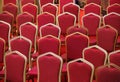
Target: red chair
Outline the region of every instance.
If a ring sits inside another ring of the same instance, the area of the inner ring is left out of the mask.
[[[118,34],[117,30],[112,27],[108,25],[107,25],[105,26],[104,26],[100,28],[98,28],[97,33],[97,45],[101,47],[107,51],[108,53],[115,50],[116,43]],[[109,38],[109,36],[110,36],[110,37]]]
[[[29,67],[31,67],[31,52],[32,42],[28,39],[22,36],[18,36],[13,38],[10,40],[10,47],[9,51],[11,52],[12,51],[18,51],[24,55],[25,56],[26,56],[28,64],[29,64]]]
[[[10,24],[7,23],[3,21],[0,21],[0,37],[4,39],[5,41],[5,50],[8,50],[10,42],[10,36],[11,28]]]
[[[21,6],[22,6],[29,3],[35,4],[36,1],[34,0],[20,0],[20,2]]]
[[[86,35],[88,35],[88,31],[87,28],[85,28],[77,25],[75,26],[71,26],[71,27],[67,29],[67,35],[69,35],[73,33],[78,32],[82,33]]]
[[[63,6],[66,4],[71,3],[75,3],[75,1],[73,0],[59,0],[59,13],[62,13],[63,11]]]
[[[107,13],[115,12],[120,14],[120,4],[114,3],[116,4],[109,5],[107,8]]]
[[[22,6],[22,12],[27,12],[34,16],[34,23],[36,23],[36,19],[38,12],[38,8],[35,4],[29,3],[28,3]]]
[[[31,39],[32,45],[32,54],[34,52],[35,54],[36,50],[36,45],[37,31],[37,26],[30,22],[26,22],[28,23],[25,23],[21,25],[19,30],[20,32],[20,36],[23,36],[29,39],[30,41]]]
[[[13,4],[17,5],[18,1],[16,0],[1,0],[3,1],[3,5],[5,5],[9,3],[13,3]]]
[[[96,43],[96,31],[101,25],[101,17],[100,16],[93,13],[89,13],[89,14],[84,15],[82,18],[83,27],[86,27],[88,30],[88,35],[90,38],[90,45],[95,45]]]
[[[108,61],[109,65],[111,63],[117,64],[116,65],[120,66],[120,50],[115,50],[117,51],[114,51],[110,53],[109,52]]]
[[[58,38],[60,38],[61,31],[60,27],[51,23],[48,23],[48,24],[41,26],[39,31],[40,35],[40,37],[43,37],[47,35],[52,35]]]
[[[60,55],[60,50],[61,44],[59,39],[51,35],[46,35],[48,36],[45,36],[39,39],[38,42],[38,52],[32,55],[32,56],[34,59],[38,57],[40,55],[47,52],[52,52],[56,54]]]
[[[55,23],[55,19],[54,15],[47,12],[45,12],[43,13],[38,15],[37,18],[38,31],[39,31],[40,27],[44,25],[49,23],[53,23],[54,24]],[[40,33],[38,33],[38,34],[39,34]]]
[[[107,61],[107,55],[108,57],[107,51],[100,47],[96,45],[95,45],[88,47],[83,50],[83,58],[88,61],[94,65],[95,69],[99,67],[99,66],[106,65]]]
[[[117,44],[118,46],[120,43],[120,22],[119,24],[120,18],[120,14],[113,12],[112,12],[108,14],[103,17],[103,21],[104,25],[110,25],[118,31],[118,35]]]
[[[14,52],[7,53],[5,56],[5,63],[4,61],[5,67],[5,82],[26,82],[26,68],[27,60],[26,56],[25,56],[21,53],[17,51],[12,51]]]
[[[80,8],[77,4],[73,3],[67,3],[69,4],[65,4],[63,7],[63,12],[68,12],[74,14],[76,17],[76,23],[79,24],[80,22],[80,18],[79,20],[80,16],[79,18],[80,12]]]
[[[19,29],[20,25],[21,25],[27,22],[32,22],[32,24],[34,19],[33,15],[30,14],[26,12],[22,12],[24,13],[19,14],[16,19],[16,25],[17,33],[19,33]]]
[[[101,6],[94,3],[90,3],[84,6],[84,10],[85,14],[92,13],[94,13],[98,15],[101,15]]]
[[[111,65],[103,66],[99,67],[96,71],[96,82],[120,82],[120,76],[119,78],[120,74],[120,67],[114,64],[109,64]]]
[[[55,4],[49,3],[48,3],[42,6],[42,13],[45,12],[47,12],[53,14],[55,17],[55,19],[58,14],[58,8]]]
[[[18,13],[18,6],[14,5],[16,4],[9,3],[3,6],[3,11],[7,11],[12,14],[13,14],[14,18],[14,21],[16,21],[16,17]]]
[[[120,4],[120,0],[109,0],[109,5],[111,5],[116,3]]]
[[[69,62],[68,62],[67,66],[68,78],[68,82],[92,82],[93,78],[94,70],[94,66],[90,63],[84,59],[80,58]]]
[[[87,0],[87,4],[91,3],[95,3],[96,4],[101,5],[101,0]]]
[[[63,62],[61,57],[56,54],[55,54],[51,52],[48,52],[43,54],[39,56],[38,55],[37,62],[38,76],[38,77],[37,81],[40,82],[48,82],[46,81],[55,82],[61,82],[61,74],[62,66]]]

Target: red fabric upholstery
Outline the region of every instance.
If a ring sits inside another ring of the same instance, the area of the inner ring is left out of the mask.
[[[3,0],[3,5],[5,5],[9,3],[12,3],[16,5],[17,4],[17,0]]]
[[[73,61],[69,63],[68,64],[67,69],[68,67],[67,73],[68,71],[68,81],[71,82],[93,82],[91,81],[93,69],[90,65],[83,61],[82,62],[79,58],[79,60]]]
[[[98,29],[97,32],[97,44],[101,47],[109,52],[113,51],[114,49],[115,51],[116,40],[117,42],[117,37],[118,33],[117,32],[113,27],[107,25],[105,26],[104,26]],[[109,36],[111,37],[108,37]]]
[[[18,54],[20,53],[12,52],[10,53],[8,53],[5,57],[5,64],[6,68],[5,71],[6,69],[5,74],[5,81],[8,82],[27,82],[25,81],[25,77],[26,73],[25,75],[26,68],[25,70],[26,66],[26,62],[27,62],[25,57],[24,57],[20,55]]]
[[[120,4],[120,0],[109,0],[110,5],[117,3]]]
[[[29,3],[25,4],[22,8],[22,11],[25,12],[27,12],[34,16],[34,21],[36,24],[36,19],[38,12],[38,7],[35,5],[31,3]]]
[[[35,0],[21,0],[21,4],[22,6],[29,3],[35,4]]]
[[[101,6],[98,5],[94,3],[90,3],[86,5],[85,6],[84,8],[85,14],[92,13],[94,13],[98,15],[102,14],[101,13]]]
[[[68,61],[69,59],[72,60],[77,58],[81,58],[82,56],[82,50],[87,47],[88,47],[89,43],[89,39],[86,35],[79,33],[73,33],[73,34],[66,36],[66,40],[64,41],[66,41],[66,45],[67,57]]]
[[[69,3],[63,6],[63,12],[68,12],[75,15],[76,17],[76,23],[77,23],[81,22],[79,20],[79,15],[80,9],[78,5],[74,3]]]
[[[37,60],[38,72],[38,82],[50,82],[48,81],[53,82],[60,82],[60,79],[61,75],[60,77],[61,73],[60,75],[62,64],[62,60],[61,62],[60,58],[58,58],[48,53],[49,54],[42,55],[44,56],[39,56]]]
[[[120,69],[119,69],[115,67],[110,67],[107,66],[103,67],[99,67],[96,71],[96,78],[97,76],[96,82],[120,82],[120,76],[119,78],[120,74]]]
[[[64,5],[72,2],[73,4],[74,2],[74,0],[59,0],[59,12],[62,13],[64,11],[62,10]]]
[[[61,33],[60,27],[57,26],[51,23],[48,23],[48,24],[41,26],[40,31],[40,37],[43,37],[47,35],[52,35],[58,38],[60,37],[60,33]]]
[[[77,25],[75,26],[71,26],[71,27],[67,29],[67,35],[77,32],[84,33],[82,34],[88,35],[88,30],[85,28],[81,27]]]
[[[101,0],[87,0],[87,4],[91,3],[95,3],[96,4],[101,5]]]
[[[108,5],[107,12],[108,13],[115,12],[120,14],[120,4],[114,4],[109,6]]]
[[[15,4],[9,3],[3,6],[3,11],[7,11],[11,13],[11,15],[12,13],[14,17],[14,21],[16,21],[16,17],[18,13],[18,8]]]

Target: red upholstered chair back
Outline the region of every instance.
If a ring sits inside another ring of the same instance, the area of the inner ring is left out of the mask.
[[[92,13],[94,13],[98,15],[101,15],[101,6],[94,3],[90,3],[84,6],[84,8],[85,14]]]
[[[27,59],[24,55],[17,51],[12,51],[14,52],[7,53],[5,56],[5,82],[26,82],[26,69]]]
[[[99,67],[96,71],[96,81],[99,82],[120,82],[120,76],[119,78],[120,74],[120,67],[116,65],[111,64],[109,67],[109,65],[107,66],[103,66]]]
[[[108,59],[108,63],[113,63],[119,66],[120,66],[120,50],[115,50],[117,51],[114,51],[110,53],[109,54]]]
[[[36,51],[36,44],[37,30],[37,26],[30,22],[29,22],[22,24],[20,27],[20,36],[23,36],[29,39],[30,41],[31,39],[32,45],[32,52],[35,51]]]
[[[47,35],[52,35],[58,38],[60,38],[61,31],[60,27],[51,23],[48,23],[48,24],[41,26],[40,31],[39,29],[40,37],[43,37]]]
[[[95,45],[88,47],[83,50],[83,58],[85,59],[94,65],[95,69],[100,66],[105,65],[106,65],[107,61],[107,55],[108,57],[107,51],[100,47],[96,45]]]
[[[89,43],[89,39],[88,36],[85,35],[81,33],[77,32],[66,36],[65,43],[66,41],[66,47],[67,55],[67,59],[68,61],[71,60],[79,58],[82,58],[82,52],[84,48],[88,47]]]
[[[69,3],[63,6],[63,12],[68,12],[74,14],[76,17],[76,23],[80,24],[79,23],[80,21],[79,20],[80,16],[79,18],[80,13],[79,15],[80,11],[80,8],[77,4],[73,3]]]
[[[48,81],[53,82],[61,82],[61,74],[62,66],[63,62],[61,57],[56,54],[55,54],[51,52],[48,52],[43,54],[39,56],[38,55],[37,61],[38,75],[38,82],[50,82]]]
[[[107,13],[115,12],[120,14],[120,4],[114,3],[116,4],[109,5],[107,8]]]
[[[35,4],[29,3],[28,3],[23,6],[22,7],[22,12],[27,12],[34,16],[34,21],[36,24],[36,19],[38,12],[38,8]]]
[[[54,24],[55,23],[55,19],[54,15],[47,12],[45,12],[43,13],[38,15],[37,20],[38,30],[39,30],[41,26],[49,23],[53,23]]]
[[[20,0],[20,2],[21,6],[22,6],[29,3],[35,4],[35,0]]]
[[[85,60],[81,58],[68,62],[67,67],[68,78],[68,82],[92,82],[93,79],[94,67],[92,64]]]
[[[48,3],[42,6],[42,13],[45,12],[47,12],[53,14],[55,17],[55,19],[58,14],[58,8],[55,4],[49,3]]]
[[[38,42],[38,51],[39,55],[40,55],[47,52],[52,52],[56,54],[60,55],[60,46],[61,44],[59,39],[51,35],[46,35],[48,36],[45,36],[39,39]]]
[[[9,3],[3,6],[3,11],[7,11],[11,13],[11,15],[12,13],[14,17],[14,21],[16,21],[16,17],[18,13],[18,6],[14,5],[16,4]]]
[[[104,26],[98,29],[97,32],[97,45],[101,47],[107,51],[110,52],[115,50],[115,47],[117,39],[118,34],[117,30],[112,27],[108,25],[107,25],[105,26]]]
[[[111,5],[116,3],[120,4],[120,0],[109,0],[109,5]]]
[[[63,11],[63,6],[66,4],[71,3],[75,3],[75,1],[73,0],[59,0],[59,13],[62,13]]]
[[[6,23],[8,22],[0,21],[0,37],[4,39],[5,41],[6,48],[7,47],[9,47],[10,42],[9,44],[10,38],[11,27],[10,24]]]
[[[29,66],[32,64],[30,64],[31,56],[30,52],[31,53],[32,42],[28,39],[22,36],[18,36],[13,38],[10,40],[10,51],[18,51],[24,55],[25,55],[28,60]]]
[[[5,5],[9,3],[13,3],[13,4],[17,5],[18,1],[16,0],[1,0],[3,1],[3,5]]]
[[[87,0],[87,4],[91,3],[95,3],[96,4],[101,5],[101,0]]]
[[[85,28],[81,27],[77,25],[75,26],[71,26],[71,27],[67,29],[67,35],[69,35],[73,33],[77,32],[84,33],[82,34],[88,35],[88,31],[87,28]]]
[[[101,17],[100,16],[93,13],[89,13],[89,14],[84,15],[82,19],[83,25],[84,28],[85,26],[88,30],[88,35],[91,36],[96,36],[96,30],[100,27],[101,23]]]
[[[63,13],[58,15],[57,20],[57,24],[61,29],[61,33],[64,37],[66,34],[66,32],[68,28],[75,25],[76,23],[76,19],[75,15],[72,14],[67,12],[65,12]]]
[[[120,35],[120,21],[119,23],[120,19],[120,14],[113,12],[112,12],[108,14],[103,17],[103,21],[104,25],[110,25],[117,30],[119,35]]]

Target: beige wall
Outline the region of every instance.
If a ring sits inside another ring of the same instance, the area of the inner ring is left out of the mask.
[[[0,0],[0,14],[2,10],[2,0]]]

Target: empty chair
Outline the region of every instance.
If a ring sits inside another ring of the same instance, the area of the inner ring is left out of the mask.
[[[29,3],[35,4],[36,1],[34,0],[20,0],[20,2],[21,6],[22,6]]]
[[[81,22],[79,20],[80,16],[79,18],[80,13],[80,9],[78,5],[74,3],[67,3],[69,4],[65,4],[63,7],[63,12],[68,12],[74,14],[76,17],[76,23],[79,24]]]
[[[84,59],[80,58],[77,59],[69,62],[68,62],[67,66],[68,78],[68,82],[92,82],[93,78],[94,71],[94,67],[91,63]]]
[[[27,12],[34,16],[34,23],[36,23],[36,19],[38,12],[38,8],[35,4],[29,3],[28,3],[22,6],[22,12]]]
[[[115,12],[120,14],[120,4],[114,3],[116,4],[109,5],[107,8],[107,13]]]
[[[96,82],[120,82],[120,76],[119,78],[120,74],[120,67],[114,64],[112,64],[108,65],[99,67],[96,71]]]
[[[98,28],[97,33],[97,45],[101,47],[107,51],[108,52],[114,51],[115,49],[117,39],[118,35],[118,34],[117,30],[110,26],[111,25],[107,25],[105,26],[104,26],[100,28]]]
[[[43,37],[47,35],[52,35],[58,38],[60,38],[61,31],[60,27],[51,23],[47,23],[49,24],[46,24],[42,26],[41,25],[39,32],[40,30],[39,34],[40,32],[40,37]]]
[[[1,0],[3,1],[3,5],[5,5],[9,3],[13,3],[13,4],[17,5],[18,1],[16,0]]]
[[[92,13],[94,13],[98,15],[101,15],[101,6],[94,3],[90,3],[84,6],[84,10],[85,14]]]
[[[111,5],[116,3],[120,4],[120,0],[109,0],[109,5]]]
[[[88,30],[88,35],[90,38],[90,45],[95,45],[96,43],[96,30],[100,27],[101,23],[101,17],[98,15],[93,13],[89,13],[85,15],[82,17],[83,28],[84,27],[86,27]]]
[[[96,4],[101,5],[101,0],[87,0],[87,4],[91,3],[95,3]]]
[[[28,23],[25,23],[21,25],[19,30],[20,32],[20,36],[23,36],[29,39],[30,41],[31,39],[32,45],[32,53],[35,52],[36,52],[36,45],[37,31],[37,26],[30,22],[26,22]]]
[[[7,53],[5,56],[5,63],[4,61],[5,67],[5,82],[26,82],[26,70],[27,60],[26,56],[25,56],[21,53],[17,51],[12,51],[14,52]]]

